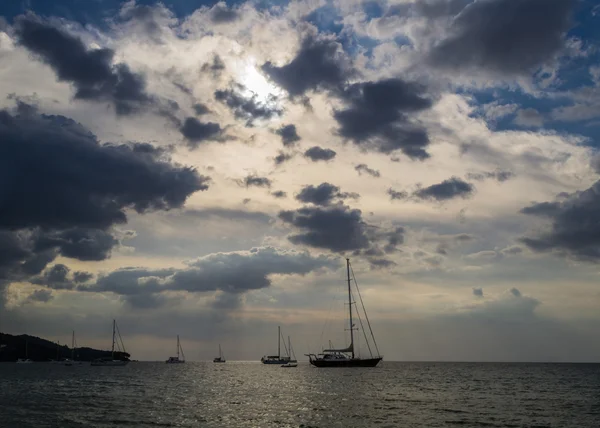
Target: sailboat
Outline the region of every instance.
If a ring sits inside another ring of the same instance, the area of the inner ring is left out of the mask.
[[[124,366],[128,364],[129,360],[123,359],[115,359],[115,345],[120,348],[124,350],[120,352],[118,351],[116,352],[122,355],[125,354],[126,358],[130,355],[126,353],[124,345],[116,324],[116,320],[113,320],[113,330],[112,341],[111,358],[100,358],[92,361],[90,366]],[[115,341],[118,334],[119,342]]]
[[[70,359],[68,358],[63,361],[64,365],[67,366],[73,366],[74,364],[79,365],[83,364],[82,363],[81,361],[75,361],[75,352],[76,346],[75,337],[75,333],[73,330],[72,335],[71,353],[71,357]]]
[[[16,363],[23,364],[29,364],[34,362],[32,360],[28,358],[28,342],[26,339],[26,344],[25,357],[27,358],[19,358],[16,362]]]
[[[289,352],[287,357],[281,355],[281,329],[278,325],[278,355],[263,356],[260,361],[264,364],[286,364],[292,362]],[[294,359],[293,362],[297,362]],[[285,343],[284,346],[285,348]]]
[[[224,357],[221,349],[221,345],[219,343],[219,357],[214,358],[213,361],[215,363],[225,363],[226,361]]]
[[[169,359],[165,361],[168,364],[174,364],[185,363],[185,357],[180,342],[179,335],[177,335],[177,356],[175,357],[169,357]],[[183,358],[180,358],[180,352],[181,353],[181,357]]]
[[[365,338],[370,355],[369,359],[356,356],[354,348],[354,331],[358,330],[355,326],[353,319],[353,305],[352,296],[350,259],[346,258],[348,292],[349,327],[350,335],[350,344],[347,348],[341,349],[326,349],[320,354],[306,354],[309,358],[310,364],[316,367],[375,367],[384,358],[379,353],[367,314],[355,278],[354,281],[358,295],[359,296],[376,353],[374,356],[364,328],[362,329],[365,335]],[[357,308],[357,314],[362,328],[363,323]]]
[[[298,365],[295,355],[292,348],[291,343],[290,336],[288,336],[288,353],[290,360],[285,364],[282,364],[281,367],[286,368],[290,368],[297,367]],[[294,354],[294,359],[291,359],[292,354],[293,356]]]

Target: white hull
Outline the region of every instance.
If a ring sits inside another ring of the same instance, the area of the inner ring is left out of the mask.
[[[33,361],[29,359],[18,359],[16,363],[19,364],[29,364],[33,363]]]
[[[298,366],[298,363],[289,363],[281,365],[282,368],[293,368]]]

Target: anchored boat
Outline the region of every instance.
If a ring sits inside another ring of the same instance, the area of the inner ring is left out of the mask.
[[[182,347],[180,343],[180,339],[178,334],[177,336],[177,356],[173,357],[169,357],[169,359],[165,361],[168,364],[176,364],[185,363],[185,358]],[[180,357],[181,354],[181,359]]]
[[[325,349],[321,354],[305,354],[309,359],[310,364],[316,367],[375,367],[384,358],[379,353],[372,329],[358,287],[356,280],[352,271],[356,289],[365,317],[366,322],[373,342],[374,349],[372,349],[357,307],[357,313],[359,320],[367,345],[370,356],[367,358],[361,358],[355,354],[354,343],[354,332],[358,330],[354,324],[353,315],[353,306],[357,303],[353,301],[352,292],[352,285],[350,260],[346,259],[348,289],[349,328],[350,334],[350,343],[347,348],[339,349]]]

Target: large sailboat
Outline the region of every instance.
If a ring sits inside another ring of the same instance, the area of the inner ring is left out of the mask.
[[[28,342],[26,339],[25,344],[25,358],[19,358],[16,362],[16,363],[23,364],[29,364],[34,362],[32,360],[28,358]]]
[[[282,364],[281,367],[284,368],[293,368],[298,366],[298,364],[292,347],[291,342],[290,336],[288,336],[288,353],[290,357],[290,359],[286,364]],[[291,358],[293,355],[293,359]]]
[[[113,320],[113,330],[112,339],[111,358],[100,358],[92,361],[90,366],[124,366],[128,364],[129,360],[128,361],[129,354],[126,353],[124,345],[119,331],[115,320]],[[119,340],[117,343],[117,335]],[[118,349],[115,352],[115,347]]]
[[[82,361],[76,361],[75,357],[76,345],[75,337],[75,333],[73,330],[72,335],[71,352],[71,356],[70,360],[69,358],[66,359],[62,362],[65,366],[82,365]]]
[[[185,358],[182,347],[180,343],[179,335],[177,335],[177,356],[173,357],[169,357],[169,359],[165,361],[168,364],[174,364],[185,363]],[[181,359],[180,357],[181,354]]]
[[[219,357],[215,357],[213,360],[214,363],[225,363],[226,361],[223,354],[221,349],[221,345],[219,343]]]
[[[260,361],[264,364],[276,364],[280,365],[289,363],[290,362],[298,362],[292,359],[288,350],[286,349],[287,356],[281,356],[281,338],[282,338],[280,325],[278,328],[278,355],[263,356]],[[285,349],[285,342],[284,347]]]
[[[309,358],[310,364],[316,367],[375,367],[383,358],[379,353],[367,314],[355,278],[354,281],[358,296],[360,300],[367,324],[373,343],[376,354],[374,355],[363,325],[363,322],[357,307],[357,313],[364,335],[367,346],[370,354],[369,358],[361,358],[356,355],[354,347],[354,331],[359,330],[355,326],[353,318],[353,306],[356,302],[352,301],[351,271],[350,260],[346,258],[348,290],[349,329],[350,333],[350,343],[348,347],[343,349],[326,349],[320,354],[306,354]]]

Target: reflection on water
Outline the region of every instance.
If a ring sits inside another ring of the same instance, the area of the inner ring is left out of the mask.
[[[253,363],[227,362],[226,364],[200,363],[169,365],[162,363],[132,363],[125,367],[70,367],[40,363],[29,365],[0,363],[0,427],[111,427],[115,426],[166,427],[436,427],[458,425],[465,427],[584,427],[596,428],[600,426],[600,365],[407,363],[383,362],[378,368],[318,369],[301,362],[295,370]]]

